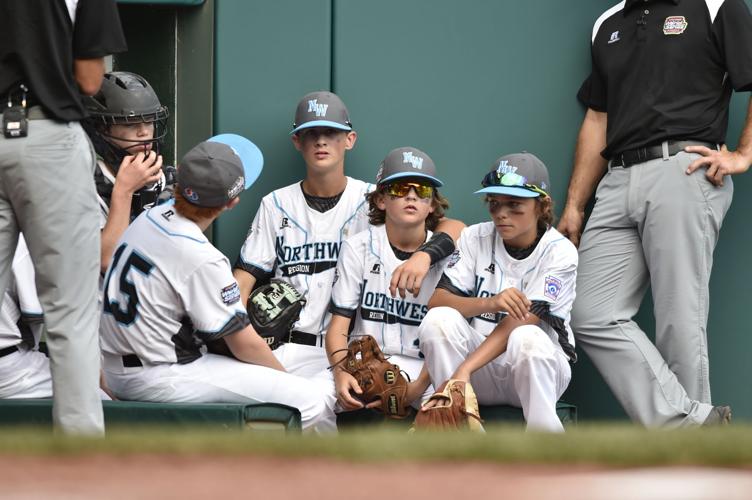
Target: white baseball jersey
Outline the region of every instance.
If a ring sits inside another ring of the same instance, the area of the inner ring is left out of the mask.
[[[271,275],[289,282],[304,295],[307,301],[293,330],[320,335],[325,334],[331,316],[328,311],[335,269],[343,240],[364,230],[368,226],[366,194],[373,188],[370,184],[347,177],[347,186],[336,206],[323,213],[316,211],[307,205],[300,182],[277,190],[264,197],[241,251],[236,267],[246,270],[258,279]]]
[[[10,281],[5,293],[0,310],[0,349],[16,345],[23,341],[31,348],[38,344],[43,320],[42,308],[39,302],[35,285],[35,274],[33,264],[26,244],[23,235],[19,234],[18,244],[12,263],[12,269]],[[23,317],[30,326],[38,326],[23,332],[19,329],[18,322]]]
[[[532,303],[531,311],[542,319],[539,325],[554,342],[558,342],[570,359],[575,359],[573,334],[569,325],[571,309],[575,296],[575,285],[578,254],[573,244],[554,228],[548,229],[528,258],[519,260],[512,258],[508,253],[492,222],[484,222],[463,229],[456,252],[449,259],[440,286],[456,294],[471,297],[490,297],[512,286],[521,290]],[[487,337],[506,313],[485,313],[471,319],[471,327]]]
[[[387,236],[384,224],[377,226],[369,225],[368,229],[348,239],[343,243],[337,268],[335,281],[332,292],[331,309],[335,313],[352,318],[356,316],[353,333],[373,335],[385,353],[421,357],[418,339],[418,327],[428,310],[427,304],[443,271],[445,260],[432,266],[424,279],[419,295],[415,297],[408,293],[405,299],[390,296],[389,287],[393,271],[404,262],[396,257]],[[427,238],[432,237],[429,230]]]
[[[118,355],[136,354],[143,364],[188,363],[202,356],[199,341],[216,339],[240,330],[250,323],[240,300],[239,288],[232,274],[228,259],[210,243],[197,225],[177,213],[173,203],[169,202],[143,212],[128,228],[119,242],[105,278],[102,315],[100,325],[102,350],[106,353]]]

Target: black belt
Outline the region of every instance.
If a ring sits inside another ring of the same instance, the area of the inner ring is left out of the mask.
[[[297,331],[292,331],[289,336],[287,343],[293,343],[312,346],[316,346],[318,343],[318,335]]]
[[[143,365],[137,355],[133,354],[123,355],[122,358],[123,367],[127,368],[142,367]]]
[[[663,148],[662,143],[652,145],[625,151],[615,154],[612,158],[610,164],[613,167],[620,167],[627,168],[640,163],[663,157]],[[668,140],[668,155],[672,156],[682,151],[688,146],[704,146],[713,149],[717,149],[718,145],[714,143],[703,141],[684,140],[678,141]]]
[[[16,345],[1,349],[0,350],[0,358],[1,358],[8,355],[13,353],[19,351],[18,347]]]

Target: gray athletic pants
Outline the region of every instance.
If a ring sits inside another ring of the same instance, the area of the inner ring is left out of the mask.
[[[723,187],[715,187],[705,177],[705,169],[699,169],[689,176],[685,174],[686,167],[699,155],[681,153],[628,167],[610,167],[597,189],[595,206],[581,239],[576,295],[571,322],[578,343],[589,356],[629,416],[635,421],[647,426],[674,426],[702,424],[711,409],[706,327],[709,308],[709,281],[714,250],[724,216],[731,203],[734,186],[730,177],[725,177]],[[655,345],[632,319],[638,310],[649,283],[652,289],[656,327]]]
[[[16,247],[19,230],[24,233],[36,271],[36,285],[45,317],[53,386],[53,420],[56,427],[66,433],[83,434],[101,434],[104,430],[102,407],[98,390],[99,371],[98,312],[98,282],[100,255],[99,211],[93,177],[95,158],[90,143],[78,122],[62,123],[44,119],[29,120],[29,136],[24,138],[7,139],[0,133],[0,298],[8,284],[12,259]]]

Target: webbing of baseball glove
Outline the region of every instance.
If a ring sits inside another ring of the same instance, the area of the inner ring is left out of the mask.
[[[413,427],[416,430],[467,430],[483,432],[482,420],[479,414],[477,398],[471,385],[463,381],[451,379],[442,384],[426,403],[433,401],[437,402],[436,406],[428,408],[423,407],[416,416]]]
[[[339,367],[354,377],[363,392],[355,396],[365,404],[378,400],[381,400],[381,410],[386,417],[397,419],[406,418],[411,412],[410,407],[406,402],[406,398],[408,381],[403,374],[398,365],[389,362],[375,339],[369,335],[361,335],[349,342],[346,355],[336,364],[329,368]]]

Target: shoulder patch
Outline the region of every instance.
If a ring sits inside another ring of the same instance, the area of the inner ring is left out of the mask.
[[[546,276],[545,280],[544,289],[544,295],[552,300],[556,300],[560,291],[562,287],[562,282],[557,278],[553,276]]]
[[[240,300],[240,291],[237,282],[235,282],[221,289],[221,297],[224,304],[228,305],[232,305]]]

